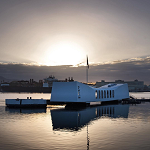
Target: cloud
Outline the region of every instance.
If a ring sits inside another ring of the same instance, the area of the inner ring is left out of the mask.
[[[102,81],[100,80],[112,81],[120,79],[123,80],[133,80],[137,79],[140,80],[145,81],[145,84],[150,84],[149,76],[150,74],[150,57],[145,57],[147,58],[136,58],[128,60],[124,60],[116,61],[109,63],[97,64],[90,64],[89,75],[89,81],[91,82]],[[1,63],[0,66],[0,76],[10,79],[15,79],[20,80],[25,79],[23,80],[28,80],[32,78],[37,81],[44,78],[50,76],[48,75],[53,75],[57,78],[60,79],[64,79],[69,77],[73,77],[76,81],[80,81],[85,82],[86,80],[86,68],[87,67],[83,66],[74,67],[70,65],[58,66],[41,66],[30,64],[17,64]]]
[[[123,60],[117,61],[107,64],[103,64],[95,66],[91,66],[91,76],[93,76],[97,75],[102,79],[109,81],[116,80],[116,79],[129,80],[134,80],[136,79],[145,81],[148,85],[150,82],[149,82],[150,64],[150,58],[148,57],[144,58],[136,58],[127,60]],[[97,72],[97,74],[94,73]]]
[[[1,22],[0,31],[1,34],[0,39],[0,43],[1,47],[0,52],[1,60],[24,62],[28,60],[36,61],[45,64],[47,51],[51,52],[53,45],[65,40],[74,42],[81,46],[84,52],[89,55],[91,60],[96,62],[109,60],[110,61],[117,59],[123,59],[131,57],[139,57],[143,55],[150,55],[149,46],[150,32],[149,28],[150,20],[150,2],[147,0],[138,0],[134,1],[128,0],[116,0],[112,1],[100,0],[92,0],[94,1],[86,0],[81,1],[69,0],[58,1],[54,0],[44,0],[46,1],[36,0],[29,1],[23,0],[4,1],[0,0],[0,18]],[[47,61],[49,61],[51,56],[49,53],[48,56]],[[71,51],[68,55],[72,56]],[[55,60],[57,63],[57,54]]]

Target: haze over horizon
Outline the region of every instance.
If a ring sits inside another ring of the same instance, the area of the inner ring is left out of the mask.
[[[34,0],[30,1],[24,0],[0,0],[0,35],[1,33],[0,40],[0,76],[11,78],[24,79],[31,78],[40,79],[52,74],[61,79],[72,76],[79,81],[85,81],[85,68],[83,67],[86,63],[86,55],[88,55],[90,67],[89,74],[89,81],[92,82],[103,80],[111,81],[116,79],[129,80],[134,80],[136,79],[145,81],[147,85],[150,84],[149,76],[150,72],[150,42],[149,44],[150,38],[150,1],[148,0],[83,0],[79,1],[69,0]]]

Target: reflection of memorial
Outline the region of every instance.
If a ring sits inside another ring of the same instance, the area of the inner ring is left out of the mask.
[[[11,108],[5,107],[5,111],[8,111],[10,113],[21,113],[26,114],[39,113],[46,113],[46,108],[37,108],[39,109],[34,108],[30,109],[31,108]]]
[[[100,118],[104,116],[113,118],[117,118],[121,117],[124,118],[128,118],[129,106],[130,105],[106,105],[104,106],[88,107],[84,109],[80,110],[71,110],[67,108],[61,109],[57,109],[51,110],[51,114],[53,127],[53,130],[65,129],[70,130],[77,130],[79,129],[90,122],[91,121],[95,119],[96,119]]]

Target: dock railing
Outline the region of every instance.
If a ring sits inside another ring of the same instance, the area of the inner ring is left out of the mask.
[[[150,100],[150,97],[136,97],[132,95],[130,95],[130,99],[133,100]]]

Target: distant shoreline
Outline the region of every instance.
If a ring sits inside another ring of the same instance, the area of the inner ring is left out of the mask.
[[[51,93],[52,87],[27,87],[13,86],[4,86],[6,87],[1,87],[0,92],[5,92],[5,93],[9,92],[12,93]]]
[[[52,87],[18,87],[20,86],[16,87],[17,86],[13,87],[15,86],[9,86],[7,87],[0,87],[0,92],[5,93],[51,93],[52,89]],[[134,91],[128,91],[131,92],[150,92],[150,90],[136,90]]]
[[[150,92],[150,90],[141,90],[143,91],[139,90],[141,91],[128,91],[131,92]]]

